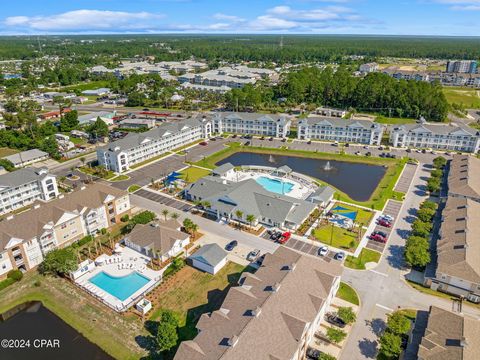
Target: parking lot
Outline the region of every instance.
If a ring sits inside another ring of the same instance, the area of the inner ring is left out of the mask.
[[[381,231],[387,233],[387,242],[391,232],[394,227],[395,221],[399,215],[402,203],[394,200],[389,200],[386,205],[382,214],[387,215],[393,216],[394,220],[391,228],[387,228],[376,224],[374,231]],[[382,243],[374,240],[369,240],[367,243],[366,248],[368,248],[376,251],[381,252],[385,249],[386,243]]]
[[[403,172],[396,185],[394,190],[399,192],[406,193],[407,193],[408,190],[412,181],[417,168],[417,164],[406,164],[406,165]]]
[[[189,204],[182,201],[177,200],[170,197],[149,191],[144,189],[137,190],[134,194],[145,198],[174,208],[185,212],[189,211],[193,206]]]
[[[332,261],[336,253],[336,252],[329,250],[326,256],[319,256],[318,253],[321,245],[316,245],[310,244],[304,241],[292,237],[284,244],[284,246],[302,253],[314,256],[324,260],[328,262]],[[273,241],[266,230],[261,237],[268,241]]]

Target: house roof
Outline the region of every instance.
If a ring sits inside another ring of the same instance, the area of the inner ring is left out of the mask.
[[[450,166],[448,180],[449,193],[474,198],[480,201],[480,160],[472,156],[464,155],[455,155],[453,159],[450,162]]]
[[[258,360],[291,359],[302,343],[302,338],[305,328],[315,319],[325,302],[342,271],[341,266],[303,255],[281,246],[274,254],[266,254],[261,267],[254,274],[243,273],[239,281],[239,285],[230,289],[220,309],[208,314],[203,314],[196,325],[200,332],[193,340],[182,342],[174,359],[205,360],[233,360],[254,359]]]
[[[226,163],[219,166],[213,170],[212,174],[219,176],[221,176],[225,174],[227,172],[235,168],[234,167],[231,163]]]
[[[65,195],[61,198],[46,203],[42,202],[37,202],[38,208],[33,208],[27,211],[14,215],[12,220],[5,220],[0,222],[0,251],[3,250],[11,238],[18,238],[27,241],[42,234],[46,226],[53,226],[67,213],[78,215],[83,211],[99,208],[108,200],[110,196],[117,198],[128,194],[127,192],[99,183],[94,183],[92,185]]]
[[[244,112],[227,112],[221,113],[216,113],[216,118],[229,119],[236,119],[246,121],[252,121],[256,123],[279,123],[283,125],[287,124],[291,121],[289,117],[285,115],[273,114],[264,114]]]
[[[449,197],[443,212],[443,221],[441,225],[441,235],[437,243],[437,272],[480,284],[480,241],[478,241],[478,234],[480,234],[480,203],[470,199],[454,197]]]
[[[215,267],[217,265],[227,257],[227,252],[223,249],[216,243],[211,243],[213,244],[208,244],[201,247],[200,249],[190,256],[190,259],[194,259],[205,264]]]
[[[132,231],[124,239],[146,249],[154,250],[162,255],[168,253],[174,245],[176,241],[189,239],[189,235],[179,230],[180,224],[175,221],[164,222],[163,220],[155,223],[145,225],[137,224]]]
[[[431,305],[429,314],[427,327],[419,347],[418,355],[419,359],[426,360],[477,360],[480,353],[480,339],[478,335],[480,332],[480,320],[466,317]]]
[[[4,159],[11,161],[14,165],[19,164],[40,158],[44,157],[48,157],[48,153],[45,152],[38,149],[30,149],[32,150],[22,151],[22,152],[10,155],[3,158]]]
[[[308,200],[315,200],[321,202],[325,202],[330,200],[334,194],[336,190],[329,186],[319,186],[317,190],[315,190],[315,192],[309,196]]]
[[[441,135],[448,135],[457,133],[462,134],[474,136],[479,136],[479,131],[472,128],[461,124],[404,124],[399,126],[394,129],[396,131],[401,131],[409,133],[413,133],[417,132],[422,133],[429,133]]]
[[[351,127],[360,127],[366,129],[376,128],[380,128],[381,125],[368,120],[348,119],[339,118],[337,117],[333,118],[327,117],[317,117],[313,116],[315,117],[310,117],[303,119],[299,121],[299,125],[318,126],[324,126],[344,128]]]
[[[225,181],[211,176],[207,176],[186,187],[188,193],[210,203],[213,208],[223,212],[232,213],[233,211],[240,210],[246,215],[252,214],[256,217],[265,217],[279,223],[286,221],[290,221],[296,223],[303,221],[314,209],[315,205],[303,200],[290,197],[274,193],[266,190],[253,179],[249,179],[238,182]]]

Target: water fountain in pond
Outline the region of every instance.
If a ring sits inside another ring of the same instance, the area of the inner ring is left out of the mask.
[[[274,163],[275,161],[274,157],[271,155],[270,155],[268,160],[270,163]]]
[[[327,161],[327,162],[323,169],[326,171],[330,171],[332,168],[332,167],[329,161]]]

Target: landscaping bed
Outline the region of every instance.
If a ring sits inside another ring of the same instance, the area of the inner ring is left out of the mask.
[[[336,296],[341,299],[351,303],[355,305],[359,305],[360,301],[358,296],[356,292],[352,287],[347,284],[341,281],[339,289],[337,292]]]
[[[317,240],[325,244],[338,248],[350,250],[354,250],[358,245],[358,237],[356,233],[350,230],[346,229],[330,224],[326,224],[318,227],[319,228],[314,229],[312,233],[314,240]]]
[[[358,257],[354,257],[350,255],[347,256],[344,265],[346,267],[354,269],[363,270],[365,269],[365,264],[371,262],[378,263],[380,259],[381,255],[379,252],[375,251],[365,248],[364,247]]]

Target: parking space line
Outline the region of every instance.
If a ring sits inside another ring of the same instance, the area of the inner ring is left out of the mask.
[[[389,275],[384,273],[379,272],[373,269],[370,270],[370,271],[379,275],[386,277],[390,276]]]
[[[393,312],[394,310],[383,305],[377,303],[376,305],[375,303],[376,306],[381,308],[390,312]]]

